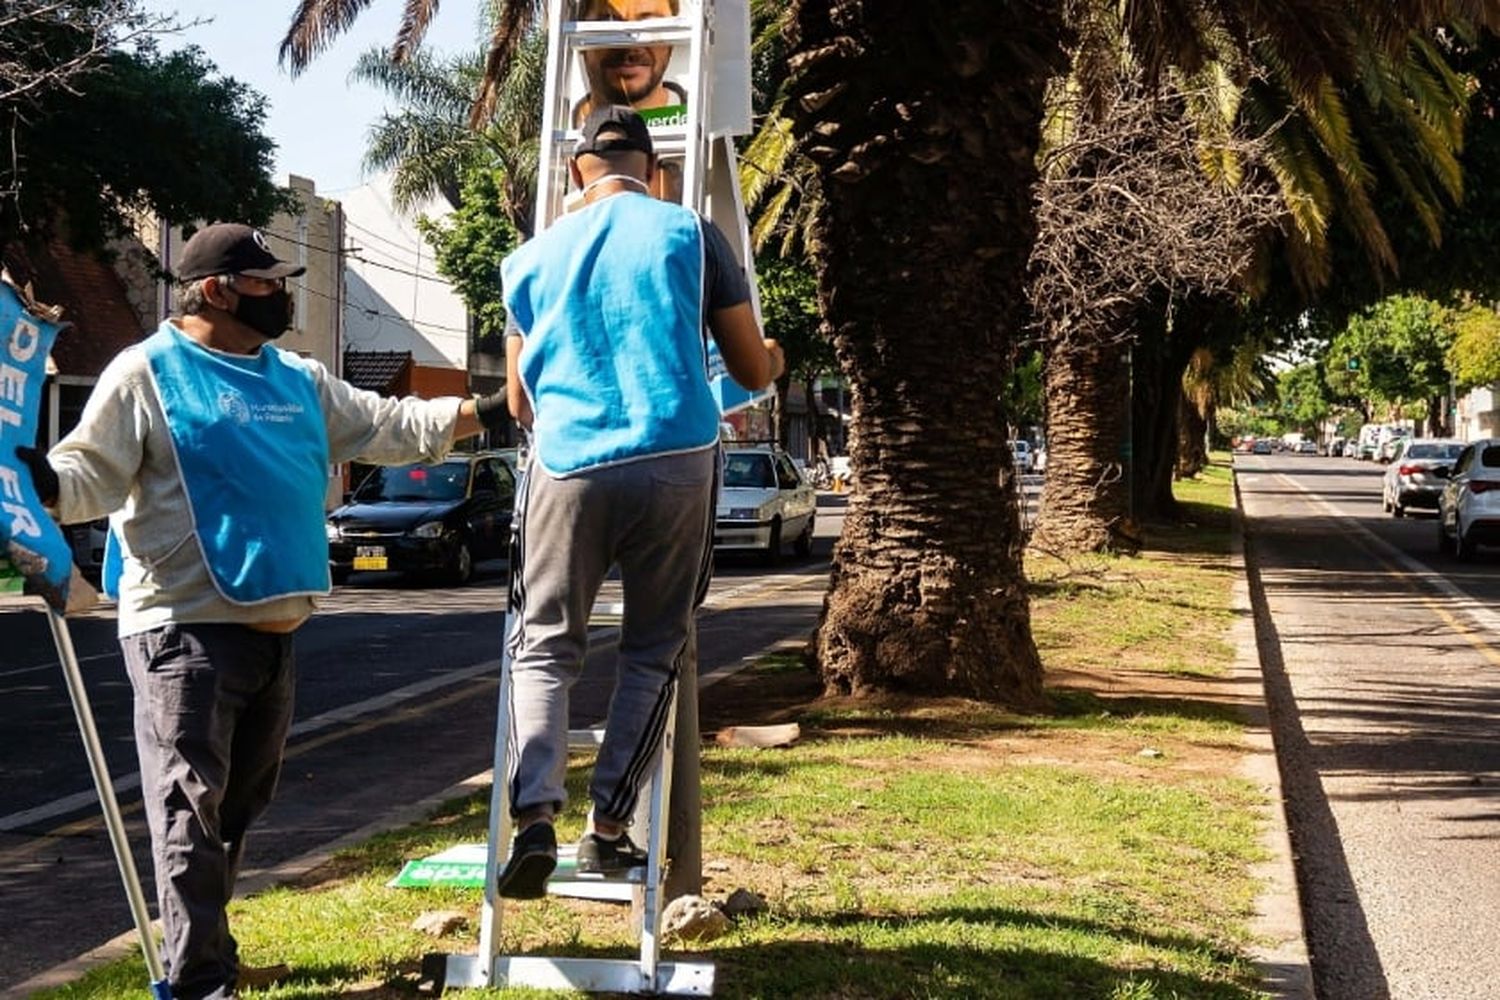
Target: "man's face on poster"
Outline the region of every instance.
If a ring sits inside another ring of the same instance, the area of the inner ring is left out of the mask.
[[[671,57],[671,46],[651,46],[625,49],[600,49],[585,51],[583,59],[591,95],[597,102],[657,108],[671,102],[670,91],[658,92]],[[585,20],[610,20],[629,21],[675,16],[673,0],[584,0],[581,18]]]

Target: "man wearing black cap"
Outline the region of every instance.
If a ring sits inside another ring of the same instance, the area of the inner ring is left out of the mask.
[[[305,268],[275,258],[261,233],[243,224],[213,224],[188,240],[178,265],[179,311],[142,342],[123,350],[103,371],[76,428],[46,456],[18,449],[42,496],[64,524],[109,516],[121,557],[117,575],[107,571],[105,590],[118,593],[120,641],[135,694],[135,729],[172,996],[178,1000],[231,997],[237,988],[264,983],[268,970],[243,969],[225,916],[248,827],[272,800],[292,713],[295,676],[291,634],[311,615],[317,597],[330,591],[323,503],[330,464],[356,459],[381,465],[440,460],[456,439],[478,433],[501,413],[504,399],[385,399],[335,378],[320,364],[273,346],[291,323],[291,301],[284,282]]]
[[[697,213],[646,194],[655,166],[651,137],[642,117],[626,106],[605,106],[588,116],[570,168],[585,204],[516,250],[502,263],[505,303],[515,334],[507,342],[507,390],[512,414],[534,434],[524,498],[518,587],[521,627],[513,664],[512,745],[516,747],[511,797],[519,831],[498,885],[503,896],[540,897],[557,858],[552,819],[563,803],[569,689],[581,670],[589,612],[606,572],[619,566],[624,604],[615,688],[590,786],[590,825],[577,851],[580,872],[611,873],[643,863],[643,854],[626,833],[642,781],[660,750],[666,717],[695,608],[706,592],[714,511],[720,413],[707,376],[707,332],[712,332],[731,375],[746,388],[761,389],[779,374],[784,361],[774,341],[763,340],[749,301],[747,282],[723,234]]]

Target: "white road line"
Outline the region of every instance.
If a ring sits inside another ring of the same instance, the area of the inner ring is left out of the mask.
[[[0,679],[24,674],[56,669],[60,670],[60,664],[55,661],[34,666],[9,670],[0,672]],[[109,653],[95,654],[78,657],[78,662],[83,663],[103,659],[121,658],[121,652],[116,651]]]
[[[1330,517],[1336,519],[1347,533],[1357,534],[1368,547],[1377,550],[1397,563],[1421,584],[1449,598],[1455,603],[1449,609],[1464,615],[1478,628],[1500,637],[1500,615],[1460,587],[1445,575],[1416,559],[1384,539],[1348,515],[1341,512],[1310,490],[1284,474],[1279,474],[1275,477],[1281,482],[1294,488],[1306,496],[1311,503]]]

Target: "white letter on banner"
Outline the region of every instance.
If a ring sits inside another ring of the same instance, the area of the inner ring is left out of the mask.
[[[22,409],[25,405],[25,388],[28,380],[26,372],[4,363],[0,363],[0,400],[8,400]]]
[[[12,515],[10,530],[12,537],[24,536],[36,538],[40,538],[42,533],[40,525],[31,511],[25,506],[6,502],[0,504],[0,509],[6,513]]]
[[[18,318],[10,340],[10,353],[15,360],[21,363],[29,361],[34,355],[40,343],[40,330],[27,316],[23,315]]]
[[[14,470],[0,464],[0,494],[18,501],[22,500],[18,473]]]

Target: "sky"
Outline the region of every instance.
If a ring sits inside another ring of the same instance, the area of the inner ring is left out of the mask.
[[[295,80],[277,64],[277,52],[296,5],[295,0],[142,0],[141,7],[151,14],[177,14],[180,22],[206,22],[158,39],[166,52],[195,44],[216,64],[221,74],[250,85],[268,99],[268,114],[262,130],[277,143],[275,175],[280,182],[290,172],[313,179],[319,194],[335,195],[360,185],[364,178],[360,165],[369,128],[390,102],[381,90],[347,80],[349,71],[362,51],[394,42],[404,0],[373,0],[350,29],[321,54]],[[453,54],[479,46],[479,0],[450,0],[442,5],[427,35],[425,46],[438,53]]]

